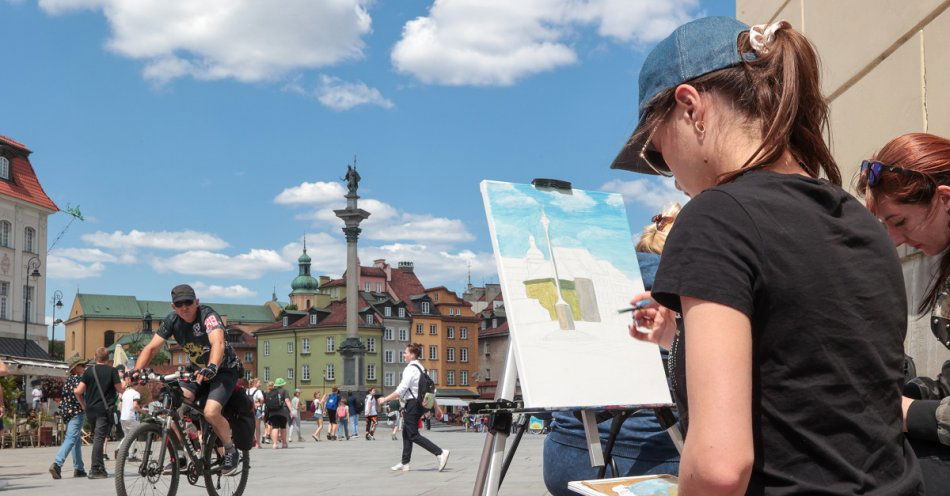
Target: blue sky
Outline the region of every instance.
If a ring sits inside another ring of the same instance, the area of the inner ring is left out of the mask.
[[[204,300],[257,304],[269,298],[275,284],[279,298],[285,299],[305,234],[316,274],[340,275],[344,268],[343,236],[329,211],[343,203],[341,177],[356,154],[360,173],[362,205],[373,213],[361,236],[361,259],[413,260],[424,285],[463,289],[469,265],[475,283],[497,280],[478,185],[483,178],[525,183],[538,176],[566,179],[579,188],[623,193],[635,234],[662,205],[679,197],[670,184],[607,168],[636,121],[636,77],[645,53],[677,24],[700,15],[735,15],[734,2],[685,0],[461,0],[449,1],[289,0],[272,10],[272,3],[249,0],[140,0],[0,0],[0,19],[8,42],[0,88],[3,104],[0,132],[31,147],[31,160],[46,191],[62,207],[79,204],[88,220],[74,223],[51,253],[46,267],[48,295],[59,288],[69,306],[76,291],[166,298],[169,288],[180,282],[195,283]],[[69,217],[61,213],[50,217],[50,241],[65,227]]]

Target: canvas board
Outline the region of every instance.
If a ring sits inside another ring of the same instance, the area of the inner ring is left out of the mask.
[[[618,314],[643,287],[623,200],[621,195],[575,189],[569,190],[537,189],[531,185],[483,180],[481,186],[523,398],[527,408],[559,409],[641,405],[645,406],[670,405],[671,399],[657,345],[635,341],[628,335],[631,313]]]

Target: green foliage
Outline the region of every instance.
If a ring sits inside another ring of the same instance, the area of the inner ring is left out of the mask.
[[[296,304],[288,304],[288,305],[284,307],[284,310],[290,311],[294,311],[298,310],[298,308]]]
[[[137,340],[122,345],[129,357],[137,357],[142,350],[147,344],[147,340]],[[160,365],[169,363],[171,358],[167,345],[165,345],[154,354],[150,363],[152,365]]]

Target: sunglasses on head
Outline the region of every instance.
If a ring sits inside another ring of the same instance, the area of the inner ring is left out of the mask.
[[[862,160],[860,168],[860,174],[866,174],[867,187],[874,187],[880,184],[884,172],[917,176],[927,179],[931,182],[933,181],[928,174],[918,171],[884,164],[880,162],[874,161]]]
[[[932,333],[943,345],[950,349],[950,296],[945,289],[937,296],[937,302],[930,319]]]
[[[662,214],[658,214],[652,217],[651,221],[655,224],[657,231],[663,231],[667,226],[673,222],[673,217],[667,216],[663,216]]]
[[[177,308],[187,307],[192,305],[194,302],[194,300],[180,300],[182,301],[175,302],[174,305]]]

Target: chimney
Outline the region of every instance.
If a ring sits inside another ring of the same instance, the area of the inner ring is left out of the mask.
[[[405,272],[412,273],[414,272],[413,263],[414,262],[408,261],[402,261],[398,263],[398,267],[399,269],[404,271]]]
[[[385,259],[375,259],[373,263],[375,267],[380,268],[384,268],[386,264],[386,263]]]
[[[319,284],[321,288],[332,280],[329,276],[323,275],[322,274],[319,278]]]

